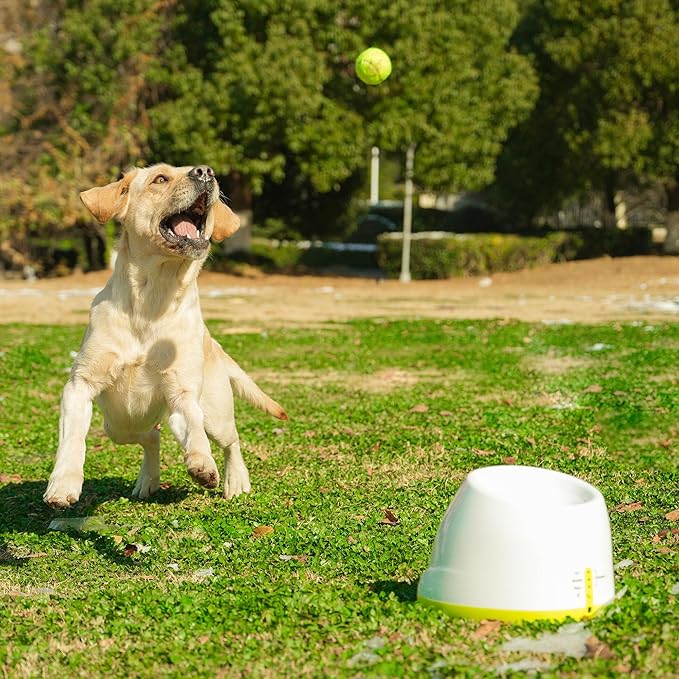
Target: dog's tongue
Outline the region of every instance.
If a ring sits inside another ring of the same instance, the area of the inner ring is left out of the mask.
[[[185,215],[177,215],[172,218],[171,227],[172,231],[179,237],[187,237],[193,239],[198,238],[198,232],[194,223]]]

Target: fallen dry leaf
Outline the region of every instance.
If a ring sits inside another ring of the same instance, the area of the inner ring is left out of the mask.
[[[679,520],[679,509],[677,509],[667,513],[665,516],[666,519],[670,521],[674,521]]]
[[[498,631],[502,627],[502,622],[498,620],[482,620],[476,630],[471,634],[472,638],[476,639],[480,639],[484,638],[493,633]]]
[[[454,413],[450,411],[446,410],[443,410],[439,412],[439,416],[440,415],[444,417],[449,417],[453,416]]]
[[[679,535],[679,529],[673,529],[669,530],[667,529],[665,530],[660,530],[657,534],[653,536],[652,541],[653,544],[657,544],[667,537],[672,536]]]
[[[162,482],[164,483],[160,483],[159,488],[162,490],[167,490],[172,487],[172,484],[168,482]]]
[[[113,535],[112,538],[115,544],[118,545],[122,543],[123,539],[123,537],[119,535]]]
[[[620,513],[627,512],[635,511],[640,509],[643,507],[643,503],[640,501],[629,503],[622,503],[615,507],[615,510]]]
[[[379,522],[385,525],[395,526],[400,523],[399,519],[395,516],[391,510],[385,508],[384,513],[384,518]]]
[[[412,407],[409,412],[414,413],[424,413],[428,411],[429,409],[427,405],[422,403],[421,403]]]
[[[495,451],[481,450],[483,449],[473,448],[472,451],[475,454],[481,456],[486,456],[493,455]]]
[[[274,531],[273,527],[266,525],[261,525],[263,526],[258,526],[253,529],[252,536],[254,538],[260,538],[273,533]]]
[[[585,646],[587,650],[585,657],[596,659],[606,659],[608,660],[616,658],[615,653],[611,650],[609,646],[594,636],[590,636],[585,642]]]
[[[506,456],[508,457],[503,457],[503,463],[507,465],[513,465],[517,463],[517,461],[516,457],[510,456]]]
[[[137,550],[137,545],[133,543],[127,543],[123,550],[123,555],[126,557],[130,557],[139,550]]]
[[[357,544],[357,539],[350,535],[347,538],[347,542],[350,544]]]

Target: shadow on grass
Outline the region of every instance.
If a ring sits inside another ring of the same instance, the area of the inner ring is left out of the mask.
[[[392,581],[379,581],[369,584],[369,590],[379,595],[388,595],[393,593],[400,602],[404,603],[415,602],[417,599],[417,590],[419,579],[412,582]]]
[[[6,484],[0,488],[0,534],[21,533],[39,535],[45,535],[52,532],[49,528],[51,521],[58,518],[68,519],[95,515],[98,506],[108,501],[131,495],[132,485],[128,480],[117,477],[106,477],[99,479],[85,480],[80,501],[68,510],[54,510],[44,503],[42,497],[46,487],[46,481],[24,481]],[[120,552],[114,549],[110,539],[98,531],[69,529],[68,533],[75,538],[92,541],[103,556],[117,561],[122,558]],[[165,490],[161,489],[148,500],[138,502],[151,505],[175,504],[185,498],[188,493],[186,489],[172,487]],[[14,555],[9,547],[0,539],[0,565],[22,566],[28,559]]]

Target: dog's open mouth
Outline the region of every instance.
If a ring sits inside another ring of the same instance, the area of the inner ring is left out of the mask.
[[[182,245],[190,241],[200,241],[205,239],[204,232],[208,209],[208,192],[203,192],[190,207],[185,210],[167,217],[161,221],[160,227],[160,231],[163,236],[169,243]]]

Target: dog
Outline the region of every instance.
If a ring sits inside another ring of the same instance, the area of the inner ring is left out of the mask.
[[[144,450],[143,462],[132,495],[143,500],[158,490],[160,483],[160,422],[167,418],[169,428],[181,447],[189,475],[203,487],[217,488],[220,474],[211,453],[210,439],[223,449],[225,459],[223,497],[228,499],[251,490],[250,477],[242,456],[234,416],[233,393],[280,420],[288,419],[282,407],[263,392],[209,334],[200,309],[197,277],[209,252],[210,240],[221,241],[239,229],[239,218],[222,202],[214,171],[207,165],[180,167],[160,164],[142,169],[131,169],[118,181],[80,193],[81,200],[96,220],[104,223],[115,217],[123,227],[113,276],[92,302],[88,327],[61,397],[57,458],[43,500],[54,508],[65,508],[77,502],[82,490],[86,442],[95,400],[103,412],[106,433],[115,444],[140,444]]]

